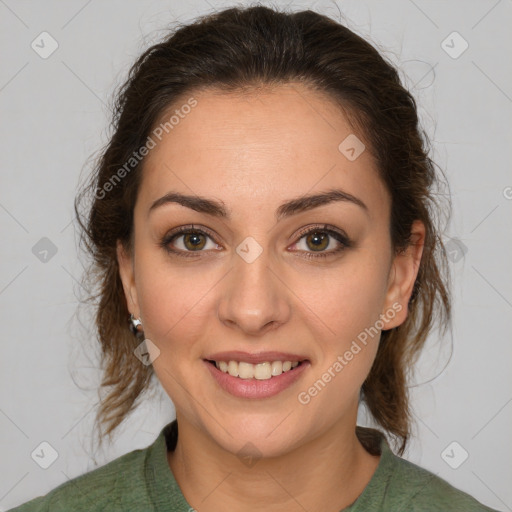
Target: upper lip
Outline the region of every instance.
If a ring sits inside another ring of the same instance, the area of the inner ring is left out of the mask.
[[[254,364],[276,361],[284,361],[299,362],[309,359],[302,355],[274,351],[270,351],[255,353],[251,353],[240,351],[228,351],[226,352],[220,352],[209,355],[204,359],[209,360],[230,362],[228,361],[246,362]]]

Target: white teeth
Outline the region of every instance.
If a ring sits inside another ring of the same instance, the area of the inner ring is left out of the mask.
[[[238,364],[234,361],[230,361],[228,364],[228,372],[231,376],[238,377],[239,375]]]
[[[273,363],[272,361],[271,370],[272,376],[277,376],[281,374],[283,369],[283,365],[281,361],[274,361]]]
[[[264,363],[253,364],[245,362],[229,361],[216,361],[215,364],[218,369],[225,373],[229,373],[230,376],[246,379],[269,380],[270,378],[278,376],[287,371],[298,366],[299,362],[284,361],[262,362]]]
[[[254,376],[256,379],[261,380],[266,380],[270,379],[272,375],[271,372],[271,363],[267,362],[266,362],[255,365]]]
[[[253,365],[249,363],[241,362],[239,363],[238,364],[238,371],[239,375],[238,376],[243,379],[250,379],[254,378],[254,373],[255,369],[254,365]]]

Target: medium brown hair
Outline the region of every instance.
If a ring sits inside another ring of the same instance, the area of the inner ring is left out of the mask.
[[[419,126],[415,99],[402,85],[396,69],[368,42],[338,22],[310,10],[289,13],[257,5],[246,8],[232,8],[205,16],[190,24],[180,26],[161,42],[149,48],[137,59],[116,96],[112,126],[113,134],[98,159],[89,181],[76,197],[75,208],[82,231],[82,241],[94,260],[86,279],[95,286],[96,324],[102,351],[103,377],[100,388],[106,391],[97,413],[97,423],[106,427],[104,435],[110,435],[136,405],[136,400],[149,386],[153,368],[142,364],[133,354],[140,340],[128,328],[129,313],[120,278],[115,245],[120,239],[128,250],[132,247],[133,212],[143,167],[144,158],[113,184],[112,178],[146,142],[149,135],[165,113],[181,99],[205,88],[226,92],[242,92],[251,88],[298,82],[326,95],[346,112],[351,123],[357,126],[377,164],[379,173],[391,196],[390,238],[396,251],[403,251],[411,242],[411,227],[414,220],[422,220],[426,230],[424,248],[406,319],[402,325],[382,333],[375,361],[361,391],[361,396],[373,418],[392,437],[402,455],[410,433],[411,418],[407,385],[409,373],[429,333],[437,322],[446,328],[451,318],[446,257],[437,222],[441,210],[434,188],[442,182],[429,155],[428,139]],[[84,199],[90,200],[84,215],[79,213]]]

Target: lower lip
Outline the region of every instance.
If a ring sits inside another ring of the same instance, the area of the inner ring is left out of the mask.
[[[243,379],[231,376],[229,373],[225,373],[220,370],[213,364],[205,360],[204,362],[214,378],[221,387],[229,393],[237,397],[258,399],[259,398],[268,398],[276,395],[291,386],[303,373],[310,365],[309,361],[305,361],[294,368],[277,376],[266,380],[250,379]]]

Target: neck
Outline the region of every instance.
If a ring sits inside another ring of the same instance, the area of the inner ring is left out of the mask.
[[[246,465],[234,454],[227,452],[210,438],[179,417],[179,431],[176,449],[168,454],[168,462],[181,491],[190,505],[201,512],[213,512],[229,510],[244,510],[272,512],[285,510],[296,511],[339,511],[353,503],[363,491],[377,468],[380,458],[367,452],[360,443],[355,432],[355,416],[350,425],[341,426],[337,425],[320,436],[281,456],[256,460]]]

